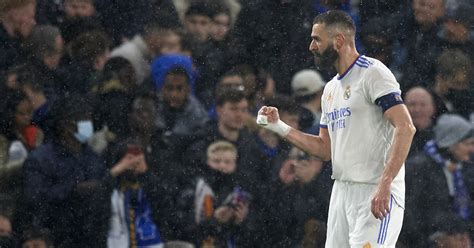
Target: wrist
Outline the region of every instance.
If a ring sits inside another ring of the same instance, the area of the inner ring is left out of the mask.
[[[291,127],[284,122],[280,120],[279,120],[275,123],[268,123],[265,127],[270,130],[276,133],[280,136],[282,137],[286,137],[290,131],[291,129]]]

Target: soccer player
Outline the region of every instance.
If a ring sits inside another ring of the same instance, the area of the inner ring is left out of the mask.
[[[400,96],[399,84],[388,68],[379,61],[359,54],[355,47],[355,25],[350,16],[341,11],[328,11],[317,16],[313,23],[311,36],[312,40],[309,49],[314,54],[316,63],[321,67],[333,67],[338,73],[325,87],[322,97],[322,113],[319,136],[306,134],[290,127],[279,119],[278,109],[267,105],[260,109],[257,123],[277,133],[305,151],[324,160],[332,160],[334,185],[332,190],[329,210],[326,247],[395,247],[403,222],[405,185],[404,180],[404,163],[411,144],[415,129],[409,114]]]

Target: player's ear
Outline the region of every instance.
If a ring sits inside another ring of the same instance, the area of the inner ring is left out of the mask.
[[[334,45],[334,49],[337,51],[339,51],[343,46],[345,42],[345,36],[341,33],[337,33],[334,37],[333,41]]]

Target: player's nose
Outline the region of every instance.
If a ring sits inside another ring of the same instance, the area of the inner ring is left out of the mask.
[[[311,42],[309,46],[309,51],[314,52],[318,50],[318,48],[316,44],[316,42],[312,41]]]

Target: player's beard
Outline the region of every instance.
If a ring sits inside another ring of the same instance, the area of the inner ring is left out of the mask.
[[[332,69],[332,68],[335,64],[336,60],[340,57],[339,56],[337,52],[333,47],[329,46],[322,52],[323,53],[313,52],[316,65],[321,69],[326,70]]]

